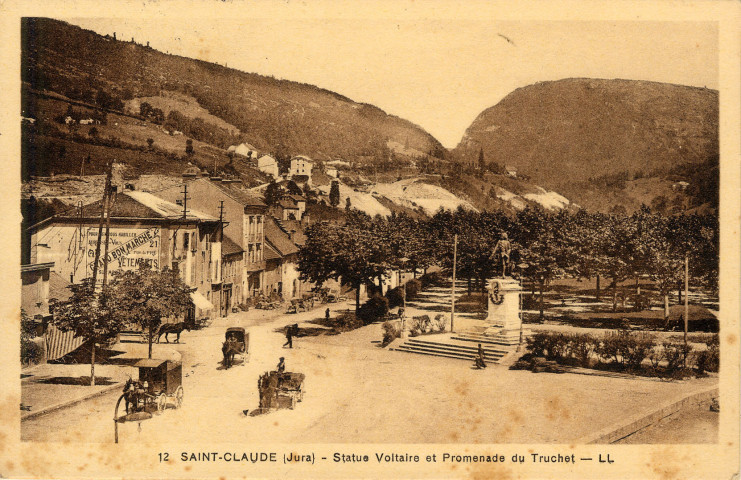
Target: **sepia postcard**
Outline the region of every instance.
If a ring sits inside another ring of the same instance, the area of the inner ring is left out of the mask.
[[[0,479],[217,478],[730,479],[739,477],[741,146],[741,8],[737,2],[392,2],[175,0],[116,2],[83,0],[70,2],[0,2],[0,148],[3,158],[2,355],[0,445]]]

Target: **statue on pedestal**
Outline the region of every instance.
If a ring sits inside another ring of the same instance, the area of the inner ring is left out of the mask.
[[[496,259],[498,254],[501,261],[501,277],[507,276],[507,272],[511,273],[510,258],[512,251],[512,247],[507,234],[503,232],[500,236],[500,238],[497,242],[492,252],[492,258]]]

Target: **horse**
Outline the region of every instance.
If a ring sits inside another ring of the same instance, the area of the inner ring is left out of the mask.
[[[137,411],[139,407],[139,392],[142,388],[141,382],[134,380],[129,376],[123,388],[123,394],[125,402],[126,413],[133,413]]]
[[[222,348],[223,358],[223,364],[226,369],[230,368],[233,364],[235,355],[240,352],[239,346],[238,342],[232,339],[223,342]]]
[[[191,330],[189,325],[185,322],[179,322],[177,323],[167,323],[161,324],[158,330],[157,335],[157,343],[160,343],[160,337],[164,334],[167,343],[169,343],[168,334],[172,333],[176,335],[176,339],[173,343],[179,343],[179,339],[180,335],[183,330]]]

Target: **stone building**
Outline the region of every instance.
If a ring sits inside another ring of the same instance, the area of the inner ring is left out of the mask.
[[[216,218],[221,218],[224,224],[224,236],[229,239],[229,263],[236,269],[232,277],[231,288],[225,285],[230,304],[244,303],[246,299],[263,292],[265,267],[264,250],[264,224],[267,207],[262,201],[242,188],[241,183],[226,182],[216,179],[200,178],[192,180],[185,179],[182,185],[155,192],[154,194],[169,201],[183,203],[184,186],[187,186],[186,207],[198,209]],[[236,255],[241,256],[241,260],[235,260]]]
[[[182,207],[145,192],[133,191],[115,195],[111,207],[108,255],[104,256],[105,228],[101,240],[98,280],[102,281],[102,267],[107,261],[109,271],[137,269],[144,262],[158,270],[167,267],[177,270],[185,283],[196,289],[191,295],[195,308],[194,314],[200,318],[214,316],[219,313],[217,309],[221,284],[221,251],[222,229],[217,218],[193,209],[184,214]],[[71,283],[77,283],[93,274],[101,208],[100,201],[49,218],[31,227],[31,263],[54,263],[55,272]]]

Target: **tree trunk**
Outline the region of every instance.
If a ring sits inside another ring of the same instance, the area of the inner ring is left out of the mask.
[[[683,302],[682,291],[682,287],[681,283],[680,283],[677,288],[678,298],[678,304],[680,304],[680,306]]]
[[[635,278],[636,296],[641,294],[641,290],[639,282],[639,278],[637,275]]]
[[[665,322],[666,322],[669,316],[669,297],[668,293],[665,293],[663,297],[664,297],[664,318]]]
[[[542,279],[540,282],[539,308],[540,312],[540,317],[539,317],[542,321],[544,318],[544,289],[545,283]]]
[[[472,290],[472,280],[470,276],[467,279],[467,292],[470,297]]]
[[[153,336],[152,327],[150,323],[148,334],[148,358],[151,359],[152,357],[152,350]]]
[[[613,279],[612,290],[613,288],[613,302],[612,311],[615,312],[617,311],[617,279]]]
[[[91,354],[91,381],[90,386],[95,386],[95,368],[94,370],[95,362],[95,340],[93,339],[91,343],[92,343]]]
[[[599,301],[600,301],[600,295],[601,297],[600,290],[600,276],[598,273],[596,276],[596,300]]]
[[[359,308],[360,300],[360,285],[356,285],[355,287],[356,291],[356,308],[355,310],[357,314],[357,312]]]

